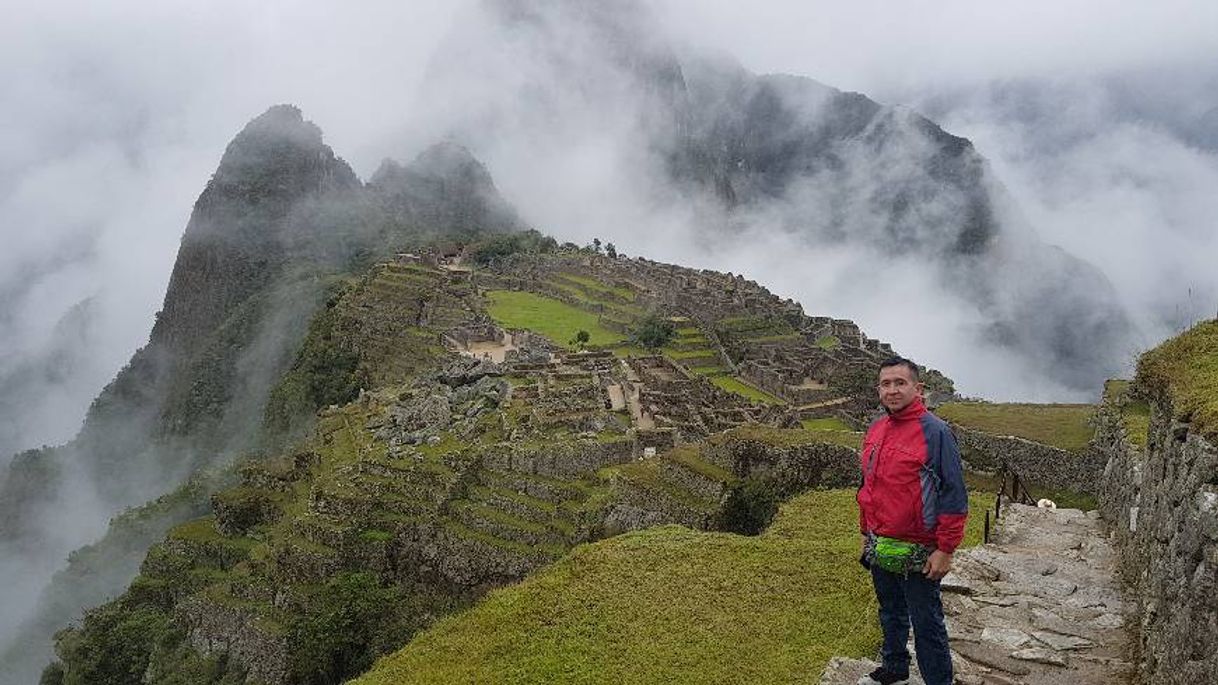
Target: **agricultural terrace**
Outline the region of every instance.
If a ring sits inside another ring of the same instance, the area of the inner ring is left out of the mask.
[[[1218,439],[1218,319],[1200,324],[1144,354],[1139,360],[1136,380],[1140,390],[1155,396],[1170,396],[1172,408],[1178,418],[1191,421],[1193,430],[1210,438]]]
[[[812,682],[832,655],[870,656],[880,640],[869,579],[855,560],[858,554],[857,512],[853,490],[811,491],[783,505],[771,526],[757,537],[695,531],[677,526],[663,526],[577,547],[572,553],[517,585],[494,591],[472,609],[444,618],[401,650],[379,661],[372,671],[354,682],[360,685],[451,682],[576,683],[627,682],[703,683],[714,682]],[[979,543],[982,517],[971,516],[965,544]],[[993,502],[975,495],[970,504],[979,513]]]
[[[1095,409],[1094,405],[1082,404],[1040,404],[965,402],[954,402],[941,405],[934,413],[945,420],[967,428],[999,436],[1014,436],[1038,442],[1076,453],[1084,450],[1094,435],[1094,427],[1091,422]]]
[[[600,324],[597,315],[554,299],[522,291],[491,290],[486,293],[489,300],[488,312],[499,325],[507,329],[528,329],[545,336],[557,344],[565,345],[582,329],[590,334],[589,346],[611,346],[621,343],[626,336],[608,329]]]

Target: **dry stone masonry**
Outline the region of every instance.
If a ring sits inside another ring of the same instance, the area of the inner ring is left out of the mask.
[[[1112,525],[1123,579],[1131,586],[1136,616],[1133,627],[1140,666],[1137,682],[1158,685],[1214,682],[1218,675],[1218,450],[1214,443],[1175,418],[1171,396],[1161,394],[1151,399],[1148,444],[1142,447],[1131,440],[1122,417],[1123,396],[1108,396],[1100,413],[1099,442],[1110,458],[1101,483],[1102,512]]]

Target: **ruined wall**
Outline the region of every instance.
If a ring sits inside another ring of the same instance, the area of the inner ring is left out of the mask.
[[[1101,512],[1112,526],[1124,582],[1128,584],[1137,613],[1130,625],[1140,652],[1138,683],[1160,685],[1213,682],[1218,671],[1218,450],[1212,442],[1193,432],[1189,424],[1175,421],[1169,397],[1151,401],[1151,420],[1147,447],[1143,449],[1130,442],[1117,405],[1108,401],[1100,411],[1097,441],[1109,458],[1100,485]]]
[[[997,436],[965,428],[957,424],[951,424],[966,463],[974,470],[999,471],[1004,468],[1018,475],[1025,484],[1057,490],[1066,490],[1094,495],[1098,494],[1099,484],[1098,474],[1102,472],[1108,460],[1108,455],[1091,445],[1080,454],[1014,436]]]

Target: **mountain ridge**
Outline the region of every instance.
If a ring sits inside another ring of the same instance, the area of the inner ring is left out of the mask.
[[[58,566],[69,552],[104,532],[106,519],[123,509],[170,492],[199,470],[225,463],[271,438],[263,432],[263,410],[273,385],[291,364],[310,319],[347,272],[360,272],[369,259],[436,236],[519,230],[521,225],[487,177],[469,176],[469,161],[444,168],[440,152],[406,166],[414,179],[430,179],[404,205],[410,212],[391,211],[322,140],[321,131],[291,105],[276,105],[254,119],[236,135],[199,198],[186,229],[162,307],[145,344],[93,401],[78,435],[65,445],[26,451],[1,473],[0,544],[36,576]],[[114,581],[99,570],[97,577],[79,576],[66,604],[51,595],[40,599],[59,626],[81,607],[102,601]],[[160,509],[163,519],[116,547],[138,553],[160,535],[174,517],[193,514],[201,504],[196,493],[191,506]],[[444,174],[456,173],[455,186],[481,180],[477,194],[448,196]],[[112,565],[119,576],[131,572],[122,564]],[[23,645],[39,643],[28,635],[21,637]],[[461,158],[450,146],[450,162]]]

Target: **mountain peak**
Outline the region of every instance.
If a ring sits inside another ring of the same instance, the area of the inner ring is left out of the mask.
[[[221,184],[265,186],[266,191],[286,190],[294,196],[311,189],[320,189],[331,184],[350,187],[359,184],[354,173],[323,141],[321,128],[305,119],[300,109],[291,104],[278,104],[250,121],[228,145],[213,179]],[[285,183],[284,175],[296,177],[295,182]],[[269,173],[271,184],[259,184]]]
[[[523,228],[514,209],[501,197],[489,171],[467,148],[454,142],[435,143],[421,152],[406,166],[390,159],[384,160],[369,182],[369,187],[380,197],[384,207],[402,222],[445,232],[467,232],[479,228],[492,231],[508,231]]]

